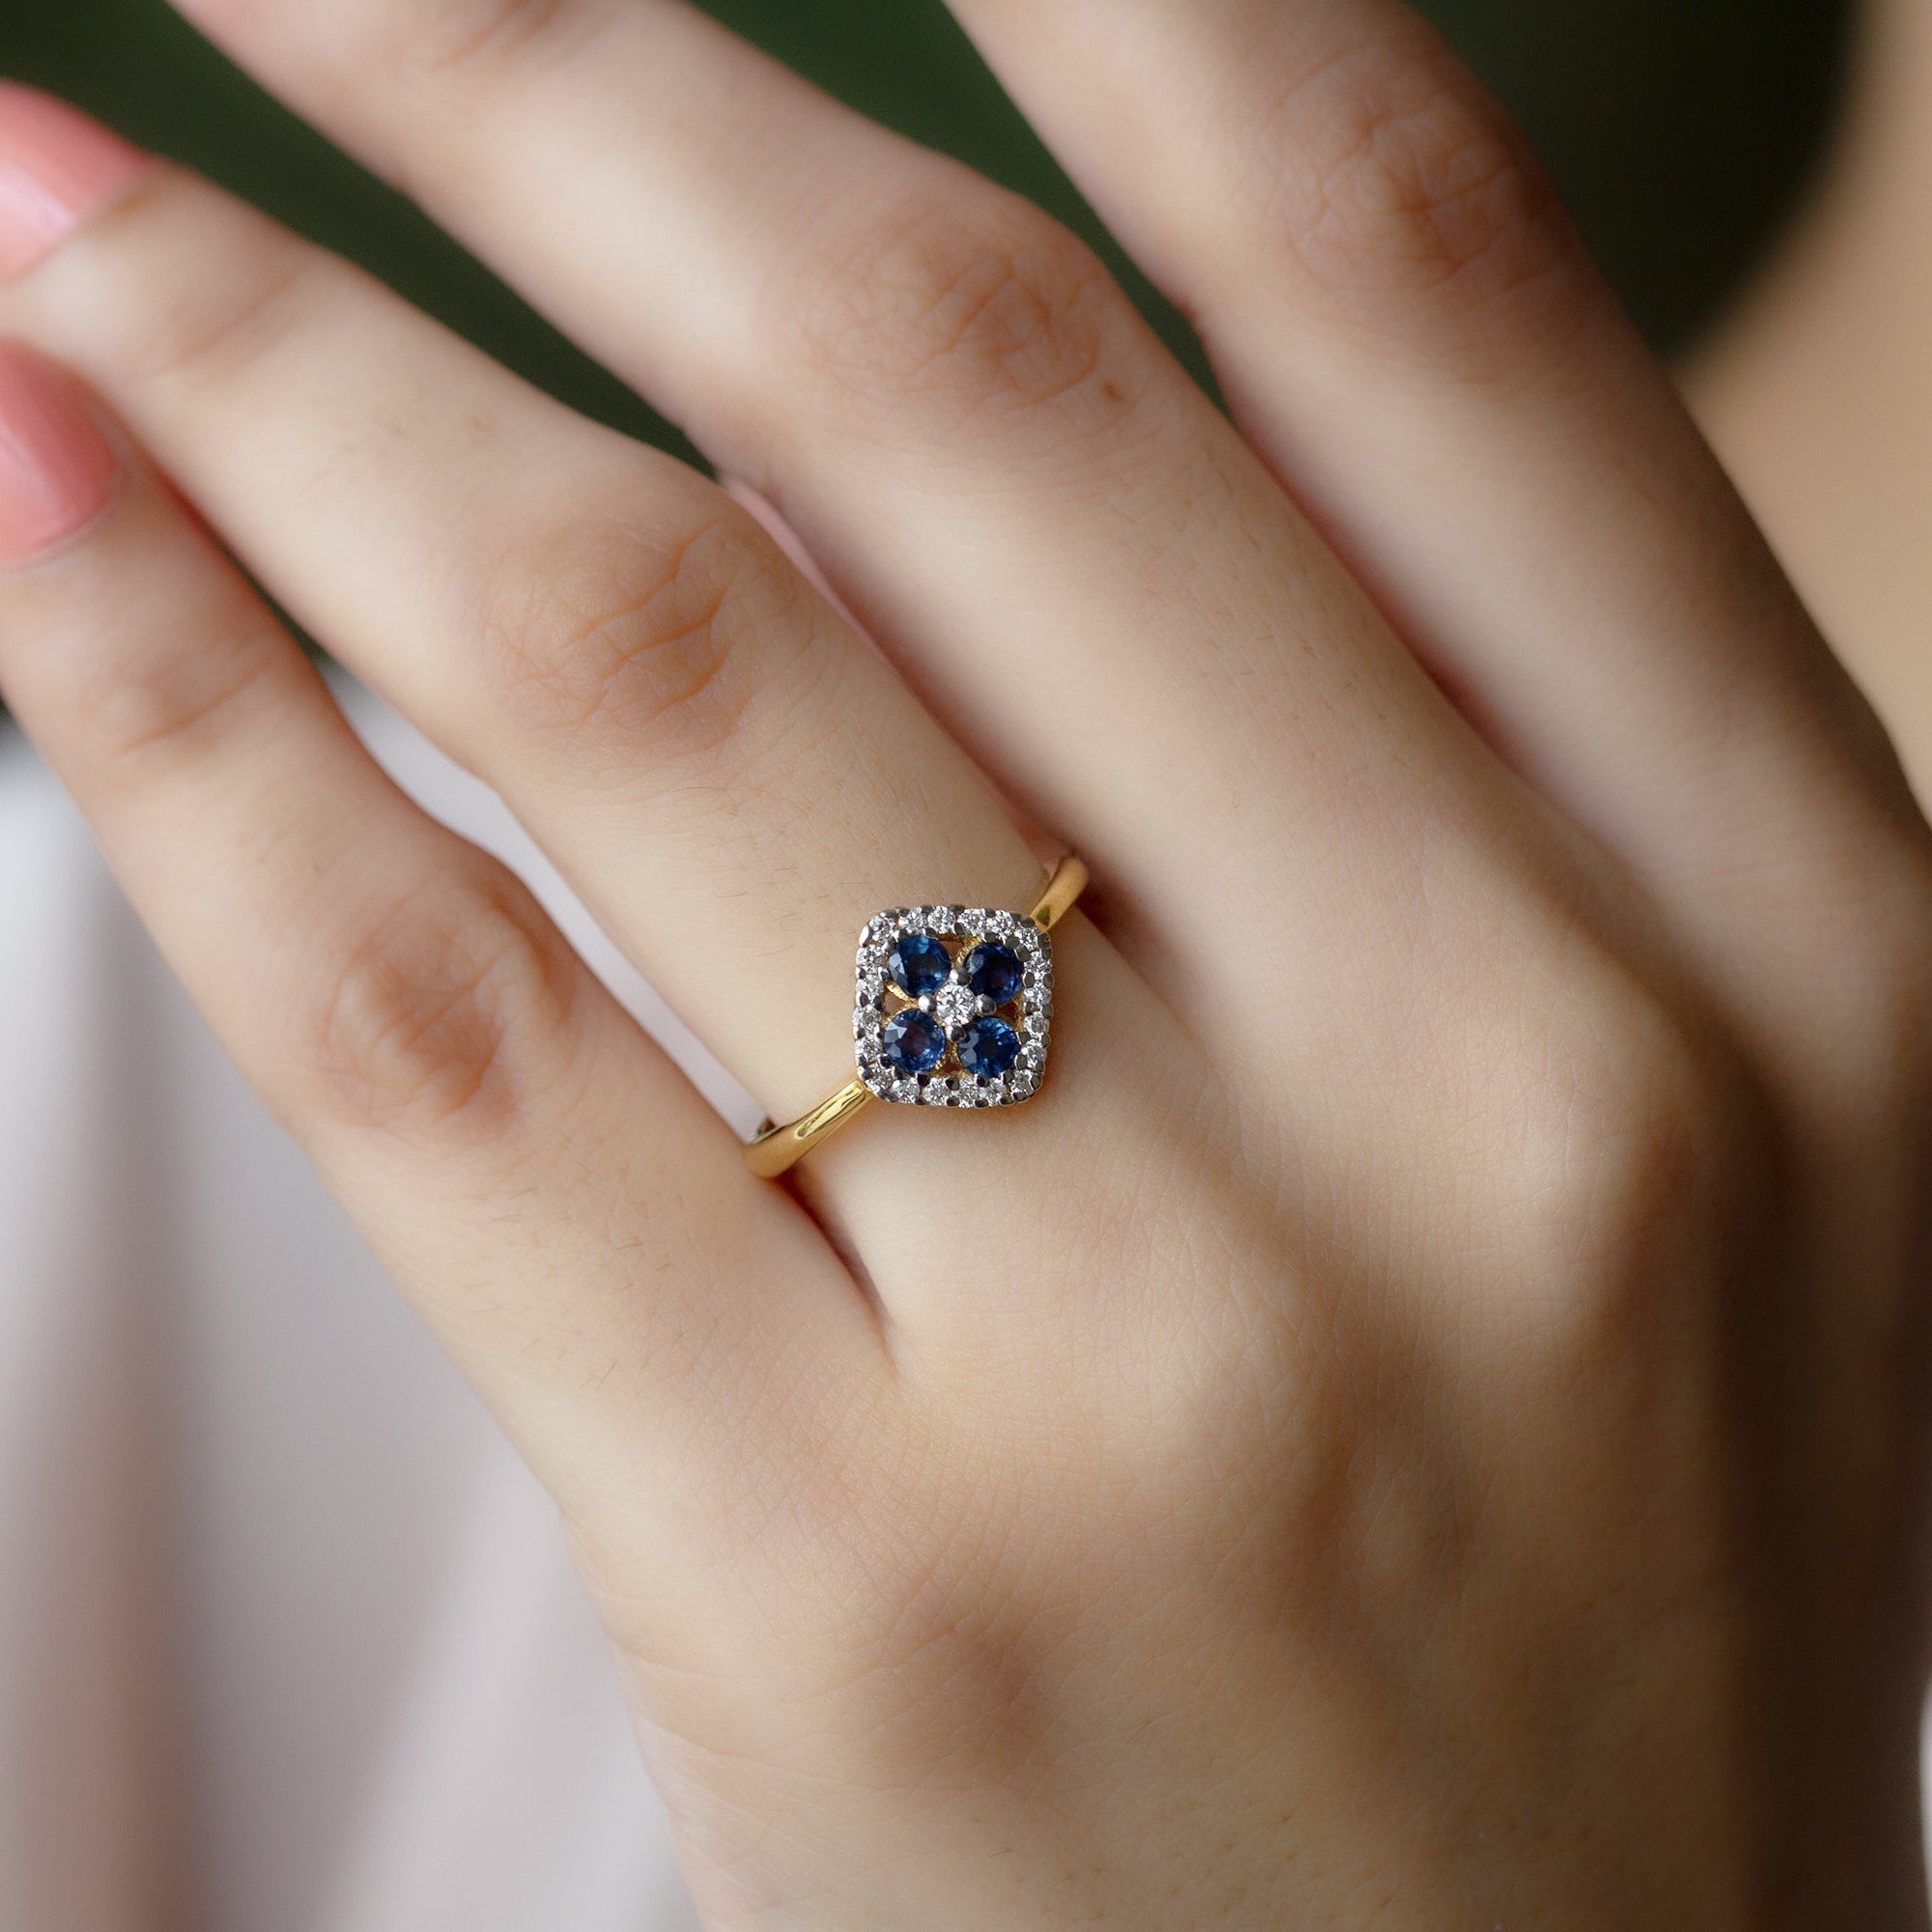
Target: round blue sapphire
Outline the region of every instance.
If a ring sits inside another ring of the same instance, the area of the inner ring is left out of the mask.
[[[965,1030],[955,1043],[960,1066],[970,1075],[990,1078],[1006,1075],[1016,1064],[1020,1050],[1019,1037],[1011,1026],[999,1018],[982,1018]]]
[[[915,1009],[909,1009],[889,1019],[883,1031],[882,1052],[885,1062],[903,1077],[931,1072],[945,1058],[949,1039],[943,1028],[930,1016]]]
[[[1023,968],[1017,953],[1003,945],[989,943],[977,946],[962,963],[961,978],[974,994],[989,999],[997,1007],[1008,1006],[1019,997],[1023,982]]]
[[[920,933],[909,933],[899,936],[887,963],[893,981],[904,996],[915,1001],[937,990],[951,977],[952,961],[945,946],[935,936]]]

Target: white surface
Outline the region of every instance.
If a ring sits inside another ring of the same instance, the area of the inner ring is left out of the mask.
[[[16,735],[0,728],[0,1927],[13,1932],[691,1932],[661,1805],[642,1775],[600,1634],[574,1581],[550,1504],[396,1296],[339,1212],[219,1053],[140,934],[72,810]],[[748,1111],[534,863],[496,802],[359,696],[353,707],[384,756],[446,819],[513,856],[598,965],[743,1125]]]

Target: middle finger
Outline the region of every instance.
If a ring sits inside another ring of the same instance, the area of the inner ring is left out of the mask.
[[[299,107],[408,188],[571,332],[686,427],[720,466],[761,484],[934,707],[1009,791],[1094,860],[1130,954],[1179,1001],[1238,1027],[1254,989],[1191,942],[1234,900],[1278,939],[1334,931],[1333,960],[1362,957],[1382,916],[1363,882],[1406,877],[1427,830],[1449,826],[1474,845],[1526,821],[1498,768],[1256,457],[1149,330],[1096,261],[1039,211],[841,108],[677,0],[352,0],[321,9],[287,0],[178,0],[187,13]]]

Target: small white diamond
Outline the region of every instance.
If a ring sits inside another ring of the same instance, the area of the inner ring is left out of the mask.
[[[917,1080],[906,1079],[893,1084],[891,1090],[891,1097],[896,1104],[917,1104],[921,1097],[921,1092]]]
[[[1013,1100],[1023,1100],[1032,1096],[1037,1088],[1037,1078],[1034,1073],[1022,1070],[1011,1077],[1009,1090]]]
[[[953,916],[951,908],[937,907],[928,910],[926,930],[936,934],[948,934],[953,930]]]
[[[960,921],[960,930],[975,935],[983,935],[987,929],[990,917],[986,910],[980,908],[972,908],[964,911]]]
[[[969,988],[954,981],[943,987],[933,996],[931,1009],[934,1015],[951,1034],[966,1026],[979,1016],[979,1000]]]
[[[1028,1044],[1023,1048],[1019,1057],[1020,1065],[1025,1070],[1037,1075],[1044,1065],[1046,1056],[1044,1048],[1036,1041]]]
[[[1003,940],[1007,939],[1013,931],[1015,923],[1013,914],[1004,911],[994,911],[987,917],[986,929],[989,936]]]
[[[1026,1032],[1036,1038],[1044,1038],[1050,1031],[1049,1022],[1045,1014],[1036,1011],[1029,1014],[1026,1020]]]

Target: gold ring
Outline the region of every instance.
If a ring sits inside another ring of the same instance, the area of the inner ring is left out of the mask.
[[[854,1028],[859,1070],[853,1080],[810,1112],[784,1127],[766,1122],[746,1151],[749,1166],[760,1178],[777,1179],[873,1102],[979,1109],[1021,1105],[1038,1093],[1050,1045],[1053,986],[1052,928],[1075,906],[1090,879],[1082,862],[1068,856],[1055,869],[1028,914],[953,906],[898,907],[869,921],[859,943]]]

